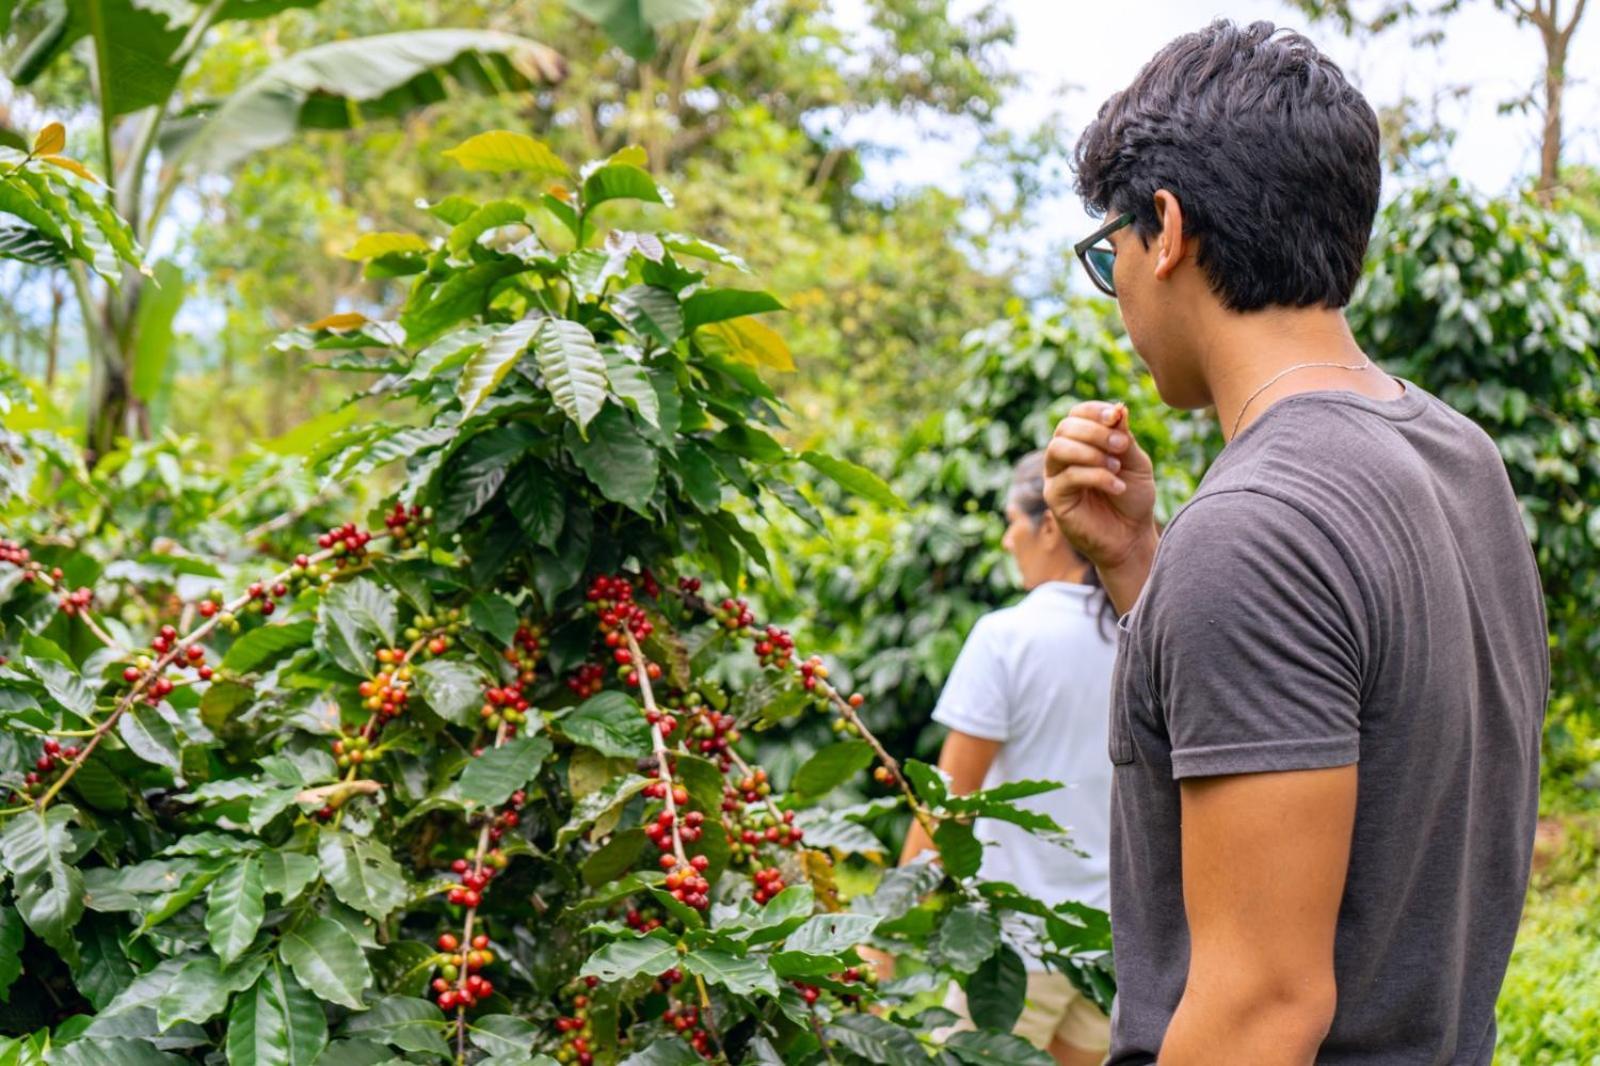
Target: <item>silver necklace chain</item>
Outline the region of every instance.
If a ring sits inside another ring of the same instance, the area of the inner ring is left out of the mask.
[[[1330,368],[1351,371],[1363,371],[1373,366],[1368,357],[1358,364],[1346,364],[1328,361],[1299,363],[1286,368],[1271,377],[1253,392],[1244,402],[1236,418],[1229,436],[1230,441],[1236,437],[1244,415],[1253,401],[1274,384],[1290,373],[1305,369],[1316,368]]]

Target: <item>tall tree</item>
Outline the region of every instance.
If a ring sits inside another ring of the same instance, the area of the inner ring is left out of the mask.
[[[1511,16],[1518,27],[1532,27],[1539,35],[1545,58],[1541,77],[1542,103],[1535,105],[1541,117],[1540,172],[1535,191],[1541,203],[1547,206],[1554,202],[1562,179],[1563,103],[1568,80],[1568,62],[1572,39],[1585,13],[1588,0],[1490,0],[1494,8]],[[1292,4],[1312,18],[1336,20],[1346,32],[1378,33],[1406,23],[1420,26],[1416,40],[1436,42],[1443,34],[1442,21],[1464,8],[1466,0],[1439,0],[1429,5],[1419,5],[1412,0],[1291,0]]]
[[[127,217],[139,239],[147,245],[179,188],[199,174],[225,171],[261,149],[283,143],[301,129],[343,129],[359,121],[405,113],[443,97],[451,86],[489,90],[524,89],[559,79],[561,64],[553,50],[525,38],[482,30],[432,30],[318,44],[256,72],[225,99],[188,91],[190,69],[220,28],[231,22],[256,22],[321,0],[168,0],[159,4],[130,0],[3,0],[0,4],[0,48],[9,58],[9,77],[20,86],[32,85],[57,68],[81,64],[99,134],[98,164],[105,172],[104,204]],[[180,300],[151,298],[153,288],[131,272],[117,288],[95,283],[82,263],[68,263],[91,350],[91,389],[87,437],[91,454],[105,452],[119,436],[149,434],[147,403],[163,379],[171,322]],[[16,147],[15,132],[0,141]]]

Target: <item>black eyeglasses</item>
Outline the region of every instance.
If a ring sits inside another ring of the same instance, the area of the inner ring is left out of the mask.
[[[1123,213],[1075,245],[1074,252],[1083,264],[1092,282],[1099,290],[1112,297],[1116,296],[1113,273],[1116,253],[1109,240],[1110,234],[1134,222],[1134,216],[1130,213]]]

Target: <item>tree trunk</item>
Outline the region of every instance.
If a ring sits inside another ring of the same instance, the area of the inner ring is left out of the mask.
[[[47,337],[46,354],[45,381],[47,389],[54,386],[58,368],[59,342],[59,331],[65,293],[59,286],[52,285],[51,293],[52,299],[51,318]]]
[[[1564,89],[1567,36],[1553,21],[1539,26],[1546,53],[1544,84],[1545,97],[1540,159],[1540,172],[1536,193],[1539,202],[1546,207],[1551,205],[1559,181],[1562,138],[1562,102]]]

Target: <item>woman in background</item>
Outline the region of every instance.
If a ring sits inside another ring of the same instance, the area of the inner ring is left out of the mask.
[[[1017,780],[1061,781],[1063,788],[1018,801],[1068,828],[1079,854],[1004,822],[978,819],[974,832],[985,845],[981,877],[1010,883],[1050,905],[1069,899],[1103,909],[1109,904],[1108,847],[1111,776],[1107,737],[1111,678],[1116,651],[1114,610],[1098,586],[1094,569],[1065,541],[1043,498],[1043,452],[1038,450],[1018,462],[1006,503],[1004,547],[1016,560],[1027,595],[1019,604],[984,615],[971,630],[932,715],[950,730],[938,760],[955,793],[963,794]],[[1109,1046],[1109,1019],[1062,975],[1045,969],[1030,938],[1015,936],[1007,936],[1029,967],[1026,1006],[1013,1031],[1054,1056],[1064,1066],[1099,1066]],[[902,853],[902,864],[934,846],[926,833],[914,822]],[[965,995],[954,987],[948,1006],[967,1018]]]

